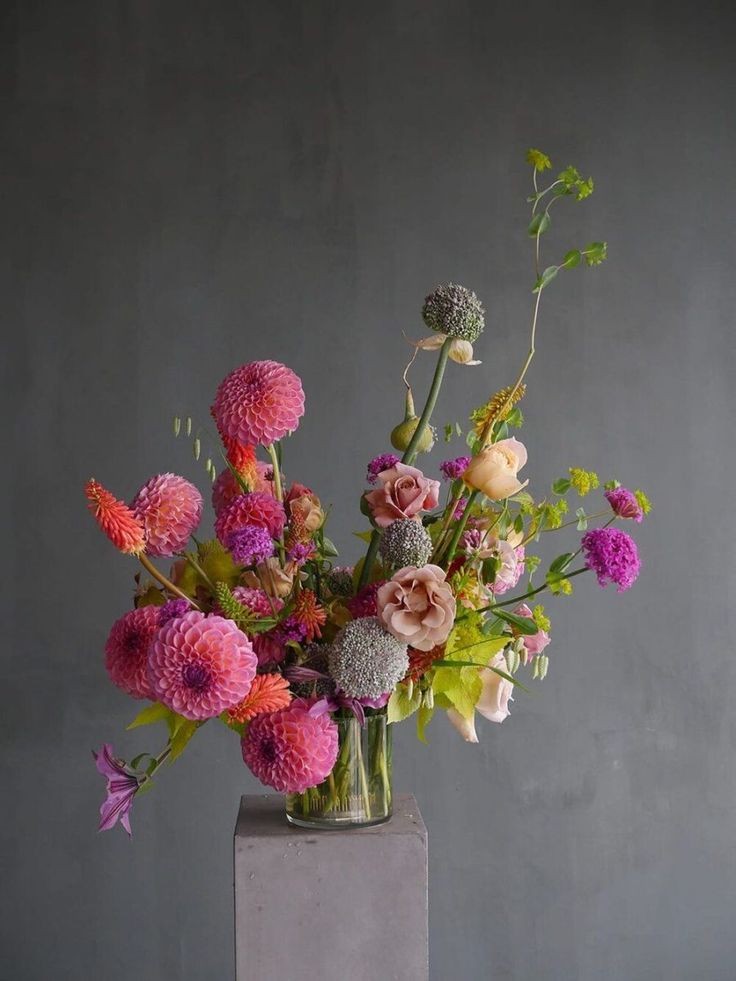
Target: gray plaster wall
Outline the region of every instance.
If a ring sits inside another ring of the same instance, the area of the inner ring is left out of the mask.
[[[128,608],[133,563],[114,554],[85,513],[81,486],[91,474],[126,497],[150,474],[171,469],[205,482],[203,470],[171,435],[171,415],[190,412],[204,427],[214,386],[233,365],[258,357],[285,360],[304,378],[309,412],[286,452],[287,470],[332,503],[331,534],[354,560],[365,461],[382,450],[401,409],[400,370],[424,295],[440,281],[460,281],[480,293],[488,312],[478,369],[451,367],[436,421],[458,419],[516,372],[527,348],[532,268],[525,230],[528,144],[596,176],[597,192],[585,205],[560,207],[547,246],[552,259],[582,241],[606,238],[611,258],[601,269],[571,271],[548,290],[525,407],[530,486],[539,493],[568,465],[583,465],[649,490],[656,510],[637,533],[645,563],[639,584],[622,597],[579,578],[574,597],[549,603],[554,623],[550,674],[539,695],[518,697],[504,726],[480,723],[480,746],[465,746],[442,718],[433,723],[427,748],[405,727],[396,740],[396,787],[415,793],[430,832],[431,977],[437,981],[727,980],[736,977],[734,557],[734,126],[733,14],[729,4],[420,2],[38,2],[2,5],[3,360],[2,765],[0,973],[4,981],[220,981],[233,975],[231,834],[241,793],[258,789],[241,764],[237,742],[221,727],[208,726],[133,813],[134,836],[94,833],[102,789],[89,750],[108,739],[126,756],[152,746],[147,733],[123,733],[136,708],[107,682],[101,653],[109,624]],[[430,376],[427,356],[413,376],[419,392]]]

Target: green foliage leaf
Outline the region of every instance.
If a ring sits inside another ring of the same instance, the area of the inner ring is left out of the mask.
[[[152,724],[161,721],[169,721],[174,714],[172,711],[161,703],[155,702],[141,710],[131,723],[125,729],[131,730],[141,726]]]
[[[560,267],[558,266],[549,266],[544,269],[542,273],[537,280],[534,287],[533,292],[538,292],[549,284],[558,274]]]
[[[571,481],[567,478],[559,478],[553,482],[552,487],[553,492],[558,495],[564,495],[570,489]]]
[[[418,710],[417,715],[417,736],[420,741],[427,744],[426,732],[426,728],[430,722],[434,714],[434,707],[429,707],[423,703]]]
[[[387,719],[389,724],[400,722],[407,718],[419,709],[422,701],[422,695],[419,687],[415,685],[410,695],[407,685],[399,684],[392,693],[388,703],[387,712]]]
[[[329,557],[334,557],[339,555],[338,549],[330,539],[325,536],[323,536],[321,544],[321,551],[324,556]]]
[[[563,571],[569,563],[573,557],[573,553],[567,552],[556,557],[551,563],[549,567],[549,572],[554,574]]]
[[[575,249],[568,252],[564,257],[562,265],[566,268],[573,268],[579,265],[582,260],[582,255],[580,250]]]
[[[463,717],[469,719],[473,716],[475,705],[480,697],[482,689],[482,683],[476,666],[464,666],[459,668],[453,667],[441,667],[436,670],[432,681],[433,691],[444,696]]]
[[[173,762],[181,755],[199,726],[200,722],[185,719],[177,716],[177,720],[181,720],[176,726],[170,738],[171,751],[168,758],[169,762]]]
[[[533,635],[538,633],[539,628],[532,618],[513,613],[503,609],[497,609],[493,611],[497,617],[514,627],[518,632],[524,635]]]
[[[530,237],[536,237],[547,231],[551,224],[551,219],[547,210],[534,215],[528,227],[528,233]]]
[[[576,510],[576,517],[578,518],[577,525],[577,530],[582,531],[587,530],[588,524],[588,519],[584,508],[581,507]]]
[[[519,428],[523,425],[524,417],[521,410],[517,405],[507,414],[505,421],[508,427]]]
[[[373,532],[369,530],[364,532],[353,532],[353,535],[362,541],[370,543]]]

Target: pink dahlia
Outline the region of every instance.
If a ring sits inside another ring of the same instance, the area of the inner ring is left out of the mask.
[[[114,684],[136,699],[156,699],[149,680],[147,667],[149,648],[159,628],[160,607],[154,606],[146,606],[131,610],[113,624],[105,646],[106,666],[109,675]]]
[[[266,528],[274,539],[280,538],[283,532],[286,517],[283,505],[269,494],[262,492],[253,492],[235,497],[218,515],[215,522],[215,532],[221,543],[227,547],[232,534],[250,525]]]
[[[244,365],[230,373],[219,385],[211,411],[220,433],[244,444],[258,444],[269,445],[294,431],[304,411],[304,394],[300,379],[293,371],[284,365],[273,361],[257,361]]]
[[[257,661],[250,641],[231,620],[213,614],[206,616],[198,611],[191,611],[183,616],[170,621],[159,630],[149,651],[148,667],[155,698],[189,720],[204,720],[218,715],[224,710],[240,702],[248,693],[256,673]]]
[[[310,715],[308,703],[299,699],[279,711],[257,716],[250,724],[241,742],[244,762],[263,783],[282,793],[300,793],[321,783],[333,769],[338,751],[338,728],[328,713],[314,717]]]
[[[147,552],[154,556],[170,556],[185,549],[190,536],[198,526],[202,514],[203,500],[197,488],[184,478],[170,473],[155,476],[148,480],[138,492],[131,505],[136,516],[142,523],[145,531]]]

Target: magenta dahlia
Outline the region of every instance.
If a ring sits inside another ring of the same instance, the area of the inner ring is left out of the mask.
[[[257,716],[249,725],[241,744],[244,762],[263,783],[282,793],[300,793],[321,783],[333,769],[338,751],[338,728],[328,713],[316,717],[310,716],[308,703],[298,698],[285,709]]]
[[[268,445],[293,432],[304,412],[304,393],[300,379],[293,371],[284,365],[273,361],[257,361],[242,366],[230,373],[219,385],[211,411],[219,431],[227,436],[249,445],[261,444]]]
[[[146,541],[146,551],[153,556],[170,556],[185,549],[190,536],[198,526],[202,514],[203,500],[198,490],[192,483],[177,475],[168,473],[155,476],[148,480],[138,492],[130,506],[143,525]]]
[[[233,621],[214,614],[207,616],[198,611],[192,611],[170,621],[160,628],[150,648],[148,662],[149,675],[155,698],[183,717],[192,720],[208,719],[239,703],[248,693],[256,673],[257,661],[251,642]]]
[[[155,698],[149,679],[147,667],[149,647],[158,631],[160,608],[156,606],[145,606],[129,611],[113,624],[105,646],[106,666],[109,675],[114,684],[136,699]]]
[[[215,533],[222,544],[227,548],[231,534],[252,525],[268,529],[272,538],[277,539],[282,535],[286,519],[285,511],[282,504],[269,494],[262,492],[253,492],[235,497],[231,502],[220,511],[215,522]]]

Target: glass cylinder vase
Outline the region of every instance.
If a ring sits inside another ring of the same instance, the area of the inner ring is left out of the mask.
[[[388,724],[386,710],[367,710],[364,725],[351,713],[341,712],[334,719],[338,729],[339,745],[337,758],[333,770],[323,783],[302,793],[286,794],[286,814],[289,822],[302,827],[326,829],[370,826],[389,821],[392,811],[392,792],[391,783],[392,751],[391,728]]]

